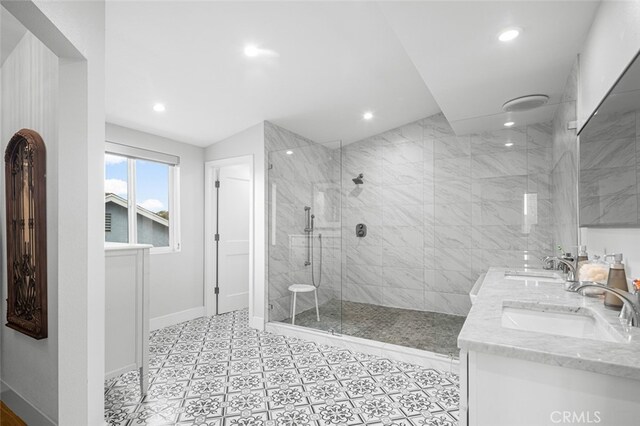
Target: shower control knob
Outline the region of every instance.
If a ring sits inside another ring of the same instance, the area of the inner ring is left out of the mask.
[[[357,224],[356,227],[356,236],[360,238],[362,238],[366,236],[367,234],[367,226],[364,224]]]

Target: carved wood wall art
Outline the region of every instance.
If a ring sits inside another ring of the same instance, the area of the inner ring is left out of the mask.
[[[7,308],[7,326],[36,339],[46,338],[48,333],[47,310],[47,257],[46,210],[46,151],[44,142],[37,132],[23,128],[12,137],[5,152],[5,163],[7,250],[8,291]]]

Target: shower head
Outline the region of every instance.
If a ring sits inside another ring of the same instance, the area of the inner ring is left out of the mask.
[[[363,184],[363,177],[364,177],[363,173],[361,173],[356,177],[351,180],[357,185],[360,184]]]

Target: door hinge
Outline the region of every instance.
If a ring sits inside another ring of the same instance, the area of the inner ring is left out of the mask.
[[[217,232],[214,236],[214,240],[217,241],[221,240],[220,239],[220,234],[218,233]]]
[[[219,287],[215,287],[214,292],[214,294],[218,295],[220,291],[219,292]]]
[[[221,181],[217,180],[215,182],[215,188],[220,188],[220,182]]]

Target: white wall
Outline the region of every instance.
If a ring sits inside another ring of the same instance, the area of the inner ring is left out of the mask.
[[[57,90],[58,58],[28,31],[7,59],[2,68],[2,127],[0,145],[3,156],[8,143],[15,132],[23,128],[33,129],[43,137],[47,151],[47,236],[48,304],[48,339],[37,340],[3,326],[1,343],[2,361],[1,377],[4,385],[37,408],[53,422],[58,419],[58,290],[58,259],[57,255],[58,237],[57,163],[58,159],[57,116]],[[0,197],[0,217],[2,240],[2,316],[3,323],[6,317],[7,275],[5,258],[6,248],[5,224],[6,220],[4,189]],[[0,188],[4,188],[4,160],[0,166]]]
[[[58,213],[57,233],[58,237],[58,360],[58,423],[62,425],[102,425],[104,412],[104,223],[103,167],[105,110],[104,61],[105,48],[104,1],[80,2],[25,1],[18,2],[2,1],[3,5],[13,14],[59,58],[57,137],[58,142],[57,187],[65,189],[57,191]]]
[[[266,261],[266,245],[265,241],[266,233],[265,162],[264,129],[264,123],[259,123],[237,134],[216,143],[206,148],[205,153],[205,161],[217,160],[249,155],[254,155],[254,228],[255,232],[254,245],[254,260],[255,264],[253,289],[253,304],[250,308],[252,315],[250,319],[250,326],[264,330],[266,287],[265,283]]]
[[[613,0],[605,0],[601,3],[580,55],[580,72],[578,96],[578,118],[580,126],[584,125],[589,116],[593,113],[626,68],[640,50],[640,0],[617,1]],[[640,278],[640,228],[581,228],[581,244],[586,244],[590,254],[621,252],[625,255],[626,271],[629,279]]]
[[[628,280],[640,279],[640,228],[581,228],[581,238],[582,244],[587,245],[588,250],[590,255],[597,254],[601,256],[605,253],[623,253],[627,276]]]
[[[164,253],[155,253],[151,255],[151,284],[150,315],[152,324],[161,322],[163,326],[204,315],[203,282],[203,259],[204,237],[203,219],[204,209],[204,167],[203,163],[204,149],[158,136],[107,123],[106,128],[106,140],[112,142],[178,156],[180,160],[180,220],[181,248],[180,252]],[[192,318],[180,313],[185,311],[193,314]]]
[[[593,113],[625,69],[640,49],[640,0],[603,0],[598,10],[591,28],[588,34],[580,54],[580,76],[577,108],[579,127],[580,129],[589,117]]]

